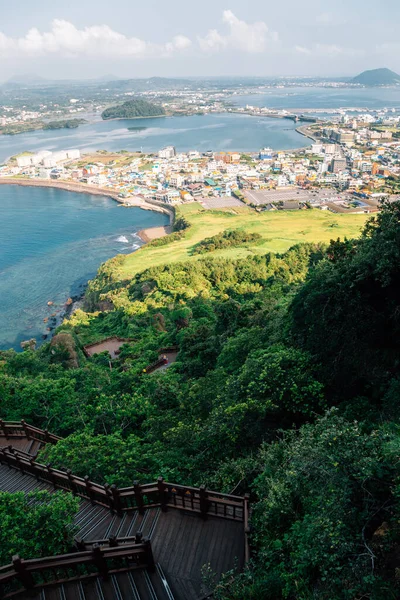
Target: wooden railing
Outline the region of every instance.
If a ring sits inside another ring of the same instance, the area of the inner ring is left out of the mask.
[[[19,422],[5,422],[0,419],[0,435],[2,434],[8,441],[17,438],[22,438],[24,437],[29,440],[35,440],[44,443],[49,443],[54,444],[61,440],[62,438],[50,433],[46,430],[42,430],[33,426],[28,424],[23,419]]]
[[[0,462],[35,477],[39,480],[47,482],[57,489],[68,491],[91,502],[108,508],[117,513],[121,514],[126,511],[137,510],[142,514],[147,508],[160,507],[163,511],[174,508],[198,514],[204,518],[210,515],[242,522],[245,522],[247,499],[240,496],[229,495],[207,490],[204,485],[198,488],[167,483],[161,477],[154,483],[141,485],[136,481],[132,487],[118,488],[114,485],[100,485],[91,481],[87,475],[83,478],[73,475],[70,470],[64,471],[53,468],[50,464],[44,465],[37,462],[33,459],[15,449],[11,445],[6,448],[0,448]]]
[[[98,544],[93,545],[89,550],[69,554],[30,560],[22,560],[18,555],[14,556],[12,564],[0,568],[0,598],[10,598],[18,594],[24,589],[32,592],[48,585],[61,584],[65,582],[83,579],[100,575],[106,580],[111,573],[121,572],[135,568],[155,568],[150,540],[146,540],[141,543],[128,543],[105,547]]]
[[[164,358],[159,358],[159,359],[146,367],[143,372],[150,374],[169,362]]]

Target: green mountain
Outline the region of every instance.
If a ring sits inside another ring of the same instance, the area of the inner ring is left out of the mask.
[[[121,105],[110,107],[102,112],[102,119],[104,120],[122,118],[133,118],[144,117],[161,116],[165,114],[163,107],[141,99],[134,99],[127,101]]]
[[[354,78],[352,79],[351,83],[361,84],[368,86],[391,85],[396,85],[400,84],[400,75],[394,72],[387,68],[378,68],[380,69],[368,70],[363,72]]]

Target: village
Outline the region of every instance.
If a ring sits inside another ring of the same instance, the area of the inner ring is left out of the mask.
[[[167,146],[152,154],[124,151],[114,152],[100,151],[81,155],[80,150],[27,152],[12,158],[5,164],[0,166],[0,179],[13,179],[80,184],[89,188],[106,190],[122,199],[151,200],[172,205],[196,201],[208,209],[248,205],[257,210],[295,210],[314,208],[336,212],[374,212],[383,198],[393,200],[399,198],[400,150],[399,116],[390,114],[370,115],[366,113],[350,114],[346,111],[327,122],[323,121],[307,125],[307,135],[313,138],[311,146],[296,150],[274,151],[270,148],[263,148],[255,153],[199,151],[178,152],[174,146]]]

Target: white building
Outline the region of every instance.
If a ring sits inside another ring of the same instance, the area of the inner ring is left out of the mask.
[[[159,151],[158,154],[159,158],[169,159],[174,157],[176,154],[176,152],[175,147],[171,146],[167,146]]]
[[[80,150],[76,149],[69,149],[71,150],[67,150],[67,158],[71,160],[75,160],[79,159],[81,155]]]
[[[17,160],[17,163],[18,167],[22,167],[21,168],[29,166],[32,164],[31,157],[30,155],[25,155],[27,156],[18,156],[16,160]]]
[[[43,166],[46,168],[53,168],[57,166],[57,163],[52,156],[50,156],[43,159]]]
[[[67,156],[67,152],[63,151],[53,152],[52,158],[56,161],[56,163],[64,161],[68,158]]]

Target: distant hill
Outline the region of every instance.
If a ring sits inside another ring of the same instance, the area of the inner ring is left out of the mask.
[[[354,78],[352,79],[351,83],[361,84],[368,86],[391,85],[395,85],[400,84],[400,75],[394,72],[387,68],[378,68],[380,69],[368,70],[363,72]]]
[[[166,115],[163,107],[152,103],[142,99],[134,99],[127,101],[121,105],[110,107],[102,113],[102,120],[125,118],[130,119],[128,118],[149,117]]]

